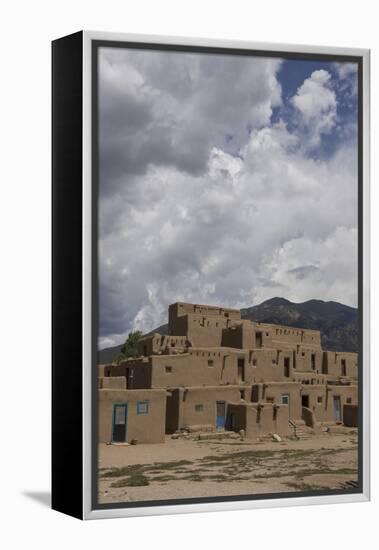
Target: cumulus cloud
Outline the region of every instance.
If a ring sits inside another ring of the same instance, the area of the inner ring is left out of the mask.
[[[312,73],[299,88],[296,94],[292,99],[293,104],[299,113],[299,126],[303,128],[309,135],[307,141],[307,145],[313,148],[318,146],[321,140],[322,134],[330,134],[336,123],[336,109],[337,105],[335,93],[331,86],[331,76],[329,72],[325,70],[317,70]]]
[[[325,71],[315,71],[296,92],[291,102],[295,116],[301,116],[302,128],[292,132],[282,120],[272,123],[272,110],[281,105],[281,88],[277,74],[281,62],[275,60],[112,50],[105,49],[100,58],[101,124],[100,128],[101,194],[99,204],[100,348],[120,342],[131,328],[147,331],[165,322],[168,303],[180,300],[245,307],[277,295],[297,301],[313,298],[330,299],[356,305],[357,226],[356,205],[357,160],[354,140],[345,141],[328,159],[308,155],[307,151],[327,132],[337,100],[331,85],[331,75]]]

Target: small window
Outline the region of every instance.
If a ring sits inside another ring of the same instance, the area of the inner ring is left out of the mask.
[[[272,364],[275,365],[276,364],[276,360],[274,359],[272,359]]]
[[[172,366],[166,366],[165,369],[165,373],[167,374],[171,374],[172,372]]]
[[[137,404],[137,414],[148,414],[149,408],[149,401],[145,400],[146,401],[138,401]]]
[[[288,405],[289,403],[289,395],[287,394],[283,394],[285,395],[281,395],[281,403],[285,405]]]
[[[349,397],[346,399],[346,403],[349,404],[353,403],[352,402],[352,398],[350,397]]]
[[[214,361],[210,359],[208,359],[208,367],[213,367],[214,365]]]
[[[198,412],[203,412],[203,404],[195,404],[195,411]]]
[[[318,396],[317,399],[317,403],[322,403],[323,401],[323,400],[322,396]]]
[[[240,400],[245,400],[245,392],[244,390],[240,390]]]
[[[257,366],[257,360],[255,357],[252,361],[252,366],[255,367]]]

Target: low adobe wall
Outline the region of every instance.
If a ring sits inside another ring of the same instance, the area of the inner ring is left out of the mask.
[[[289,424],[289,416],[288,405],[275,405],[264,403],[253,404],[247,403],[230,403],[228,406],[227,427],[232,430],[237,431],[244,430],[247,438],[255,438],[266,434],[273,433],[283,436],[291,434],[291,428]]]
[[[108,389],[100,389],[98,392],[98,442],[112,442],[113,414],[113,404],[127,404],[127,437],[126,441],[129,442],[134,439],[141,443],[160,443],[165,441],[166,390],[130,390]],[[141,401],[148,402],[148,411],[143,414],[138,414],[137,403]]]

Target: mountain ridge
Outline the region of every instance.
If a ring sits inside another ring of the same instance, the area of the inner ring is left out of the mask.
[[[312,299],[304,302],[296,303],[281,297],[275,297],[265,301],[260,304],[241,309],[241,318],[264,323],[285,325],[297,328],[320,330],[322,349],[334,351],[358,352],[359,343],[358,326],[358,309],[335,301],[327,301]],[[123,344],[98,351],[98,362],[103,363],[111,362],[115,356],[119,354]],[[161,334],[167,334],[168,325],[164,324],[151,331],[147,335],[157,332]]]

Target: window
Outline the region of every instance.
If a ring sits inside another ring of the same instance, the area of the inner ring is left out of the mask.
[[[214,365],[214,361],[210,359],[208,359],[208,367],[213,367]]]
[[[274,359],[272,359],[272,364],[275,365],[276,365],[276,360]]]
[[[137,404],[137,414],[148,414],[149,408],[149,401],[147,400],[143,401],[138,401]]]
[[[349,397],[346,399],[346,403],[349,404],[353,403],[352,402],[352,398],[350,397]]]
[[[322,403],[323,401],[323,400],[322,396],[318,396],[317,399],[317,403]]]
[[[257,360],[255,357],[252,361],[252,366],[255,367],[257,366]]]
[[[171,374],[172,372],[172,366],[166,366],[165,369],[165,373],[167,374]]]
[[[198,412],[203,412],[203,404],[195,404],[195,411]]]
[[[288,394],[284,394],[282,395],[281,396],[281,404],[288,405],[289,403],[289,396]]]
[[[245,398],[245,392],[244,390],[240,390],[240,400],[244,400]]]

